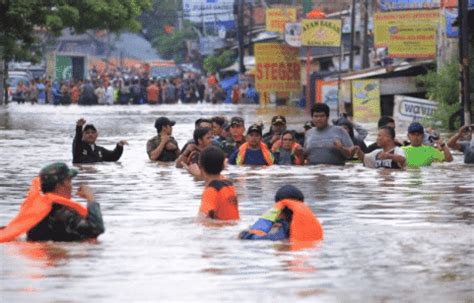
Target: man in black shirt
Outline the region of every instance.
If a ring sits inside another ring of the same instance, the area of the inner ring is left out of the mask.
[[[108,150],[103,147],[96,145],[95,143],[98,136],[97,130],[94,125],[90,124],[85,125],[86,121],[82,118],[76,122],[76,130],[73,145],[73,163],[92,163],[105,161],[112,162],[119,160],[123,152],[123,146],[128,144],[128,142],[124,140],[119,141],[113,151]]]

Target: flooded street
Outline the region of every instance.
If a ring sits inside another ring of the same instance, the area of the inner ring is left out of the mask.
[[[146,141],[156,134],[153,121],[160,116],[168,116],[177,122],[172,133],[181,147],[191,138],[195,120],[200,116],[241,115],[248,124],[261,120],[268,124],[274,112],[260,112],[256,106],[199,105],[60,107],[11,104],[0,108],[0,226],[6,224],[16,214],[34,176],[49,162],[63,161],[71,165],[75,122],[82,117],[97,127],[99,133],[98,144],[110,149],[122,138],[129,142],[120,161],[116,163],[77,166],[80,172],[73,185],[90,184],[102,209],[106,230],[96,243],[30,243],[19,241],[0,245],[0,302],[96,302],[135,301],[245,302],[474,302],[474,167],[462,164],[462,154],[454,153],[454,162],[403,171],[375,170],[351,163],[343,167],[324,166],[252,168],[230,167],[223,173],[234,182],[238,196],[241,220],[233,225],[205,226],[195,221],[204,182],[195,181],[186,171],[149,161],[146,152]],[[325,240],[313,248],[295,251],[288,244],[268,241],[240,241],[236,235],[250,225],[272,205],[275,191],[285,183],[298,186],[323,225]],[[310,115],[293,109],[287,115],[289,129],[301,130]],[[370,126],[369,143],[375,139],[375,124]]]

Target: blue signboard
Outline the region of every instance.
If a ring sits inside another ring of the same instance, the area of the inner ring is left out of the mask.
[[[457,7],[452,9],[446,9],[445,11],[446,25],[446,34],[448,38],[456,38],[458,37],[459,29],[458,27],[453,27],[452,24],[456,19],[458,16],[458,11]]]
[[[414,9],[431,9],[440,7],[440,0],[379,0],[379,6],[381,11],[405,10]],[[470,1],[474,1],[474,0],[470,0]]]

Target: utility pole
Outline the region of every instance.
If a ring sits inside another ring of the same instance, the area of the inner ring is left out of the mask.
[[[244,29],[243,22],[244,4],[244,0],[235,0],[238,1],[237,7],[238,29],[237,38],[238,36],[238,42],[239,64],[239,72],[243,74],[246,70],[245,71],[244,58]]]
[[[461,75],[460,88],[460,94],[459,96],[460,102],[464,107],[464,125],[471,125],[471,107],[469,79],[469,40],[468,17],[468,0],[458,0],[458,8],[459,12],[458,16],[460,24],[459,25],[459,46],[460,68]]]
[[[362,60],[362,68],[364,69],[369,67],[369,50],[368,31],[368,21],[369,12],[368,14],[369,8],[369,2],[368,0],[364,0],[364,16],[363,35],[363,39]]]
[[[355,34],[355,20],[356,4],[356,0],[352,0],[351,11],[351,34],[350,39],[351,37],[350,44],[350,51],[349,68],[352,72],[354,69],[354,54]]]

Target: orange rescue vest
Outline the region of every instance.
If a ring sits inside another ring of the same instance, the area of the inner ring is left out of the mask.
[[[296,200],[284,199],[275,204],[274,208],[282,210],[287,206],[293,213],[292,220],[290,226],[290,241],[317,241],[323,239],[323,231],[322,227],[320,223],[313,213],[311,209],[305,204]]]
[[[302,147],[298,143],[294,142],[291,147],[291,156],[293,164],[298,165],[303,165],[303,161],[302,157],[296,155],[296,150],[298,147]],[[271,149],[273,153],[278,152],[281,147],[282,143],[282,140],[278,140],[272,145],[272,149]]]
[[[79,215],[85,218],[88,214],[87,208],[74,201],[52,193],[42,194],[41,191],[40,179],[37,177],[33,179],[32,184],[26,198],[22,204],[19,212],[15,218],[4,228],[0,230],[0,243],[12,241],[21,235],[27,232],[34,227],[46,217],[51,211],[53,203],[60,204],[75,210]]]
[[[260,144],[260,148],[267,166],[271,166],[272,165],[274,161],[274,157],[273,155],[268,148],[267,145],[261,142]],[[243,143],[239,148],[238,154],[236,158],[236,164],[239,165],[244,165],[245,157],[246,152],[248,147],[248,143]]]

